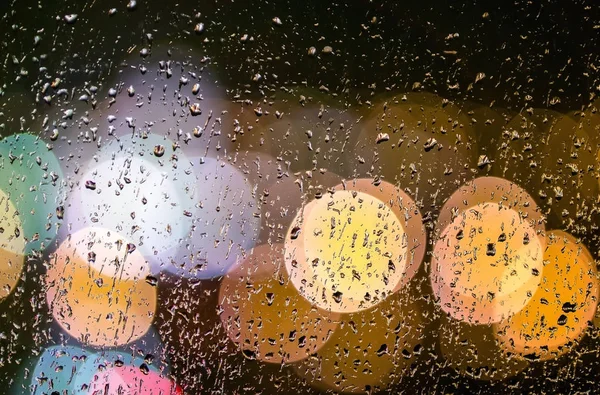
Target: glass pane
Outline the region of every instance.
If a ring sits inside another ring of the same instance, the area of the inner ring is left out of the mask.
[[[600,11],[592,1],[485,3],[378,1],[243,1],[169,2],[149,0],[40,2],[11,0],[0,5],[0,384],[8,394],[112,394],[561,393],[594,392],[598,368],[598,252],[600,137],[598,35]]]

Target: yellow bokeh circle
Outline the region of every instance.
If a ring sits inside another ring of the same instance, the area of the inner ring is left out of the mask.
[[[312,303],[326,310],[345,313],[363,310],[373,307],[391,295],[401,281],[405,270],[407,249],[405,230],[397,216],[384,202],[373,196],[363,192],[344,190],[339,190],[334,193],[312,201],[298,214],[289,229],[286,238],[285,251],[286,257],[285,262],[291,281],[301,294]]]

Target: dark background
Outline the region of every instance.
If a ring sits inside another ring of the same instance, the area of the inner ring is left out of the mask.
[[[204,52],[224,70],[223,83],[233,90],[279,88],[288,84],[306,82],[310,87],[326,86],[331,93],[367,97],[370,91],[381,92],[390,89],[410,89],[417,81],[427,90],[452,98],[471,99],[489,104],[493,99],[499,105],[518,110],[527,102],[536,107],[546,107],[554,96],[561,99],[556,109],[575,109],[589,102],[589,94],[597,91],[600,9],[591,1],[516,1],[512,2],[376,1],[357,0],[348,2],[314,1],[138,1],[134,11],[127,11],[127,1],[72,1],[40,2],[21,0],[0,3],[2,47],[2,72],[0,82],[6,90],[19,88],[31,92],[33,82],[45,74],[75,85],[108,74],[118,65],[119,57],[134,45],[136,51],[149,46],[145,34],[151,33],[156,41],[184,42]],[[77,21],[71,25],[64,21],[65,14],[78,14]],[[478,73],[485,73],[486,79],[469,90]],[[204,33],[194,34],[194,25],[204,23]],[[333,55],[320,54],[325,45],[333,47]],[[16,82],[22,68],[28,71],[28,76]],[[242,34],[254,37],[254,41],[240,42]],[[314,45],[318,56],[311,58],[307,52]],[[258,83],[252,79],[257,72],[264,76]],[[279,17],[283,25],[274,26],[273,17]],[[108,10],[116,7],[117,13],[109,17]],[[42,53],[48,57],[44,60],[35,61]],[[36,34],[42,40],[34,47]],[[47,71],[39,73],[39,66],[47,67]]]
[[[190,45],[206,55],[220,72],[221,82],[232,95],[243,92],[264,95],[289,85],[303,84],[324,89],[351,102],[365,102],[374,94],[393,90],[406,91],[419,82],[423,89],[458,101],[467,100],[501,106],[517,112],[526,106],[549,107],[562,112],[579,109],[591,102],[592,95],[599,92],[600,8],[595,1],[406,1],[381,1],[351,0],[343,3],[323,0],[287,1],[161,1],[139,0],[134,10],[127,10],[127,1],[43,1],[17,0],[0,2],[0,103],[7,103],[3,134],[16,132],[23,116],[26,123],[44,103],[36,103],[41,85],[59,76],[67,89],[101,81],[115,71],[129,50],[134,53],[151,46],[146,34],[151,33],[155,42]],[[597,391],[600,370],[597,339],[591,335],[575,352],[552,362],[534,364],[520,375],[503,382],[486,383],[462,377],[449,368],[442,368],[441,360],[422,366],[398,388],[389,391],[459,393],[551,392]],[[48,343],[46,331],[38,332],[38,326],[47,326],[48,316],[40,283],[41,261],[31,258],[21,287],[0,305],[0,332],[7,336],[0,341],[0,381],[23,374],[20,362],[31,358],[31,351]],[[308,393],[313,391],[276,367],[248,363],[227,387],[242,393],[261,392],[254,385],[257,377],[281,377],[281,384],[263,389],[262,393]],[[203,368],[179,367],[203,386],[190,387],[189,393],[215,391]],[[79,14],[75,24],[65,23],[65,14]],[[190,309],[203,310],[202,301],[194,300]],[[204,23],[204,33],[195,34],[194,25]],[[324,45],[333,47],[333,54],[320,53]],[[243,358],[229,358],[229,363],[245,364]],[[475,85],[477,73],[485,73],[486,78]],[[282,19],[281,27],[271,22],[274,16]],[[255,40],[240,42],[243,33]],[[307,55],[313,45],[317,51],[314,57]],[[118,9],[114,16],[107,15],[110,8]],[[256,73],[263,77],[254,82]],[[41,39],[34,45],[35,35]]]

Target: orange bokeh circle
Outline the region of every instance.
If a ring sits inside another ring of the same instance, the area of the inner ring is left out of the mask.
[[[544,243],[544,219],[529,194],[516,185],[497,177],[482,177],[468,183],[452,195],[441,210],[436,227],[436,238],[430,275],[433,289],[442,309],[455,319],[474,324],[488,324],[501,321],[516,313],[526,305],[540,281]]]
[[[84,228],[71,236],[61,244],[48,263],[46,278],[47,292],[47,302],[55,319],[65,331],[83,343],[95,346],[117,346],[129,343],[142,337],[150,327],[153,320],[157,302],[157,291],[152,281],[146,281],[150,273],[148,264],[135,246],[116,233],[102,228]]]
[[[247,258],[231,269],[223,279],[219,291],[220,315],[221,321],[230,339],[239,346],[245,356],[265,362],[280,364],[294,362],[304,359],[316,352],[327,342],[338,325],[339,315],[321,309],[312,305],[300,295],[290,282],[283,264],[283,244],[270,245],[265,244],[254,248]]]
[[[574,344],[583,336],[588,326],[588,322],[592,321],[596,312],[599,288],[598,275],[593,258],[585,246],[581,244],[571,235],[563,231],[553,230],[548,233],[548,241],[544,256],[544,266],[541,275],[541,282],[532,298],[522,310],[505,321],[498,323],[495,330],[503,348],[507,351],[524,357],[534,355],[542,360],[553,359],[569,351]]]

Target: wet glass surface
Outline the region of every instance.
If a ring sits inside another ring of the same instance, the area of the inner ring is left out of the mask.
[[[0,383],[7,394],[246,394],[595,392],[600,348],[598,341],[600,166],[599,7],[591,1],[486,3],[366,1],[254,1],[161,2],[152,0],[43,2],[25,0],[0,3]]]

